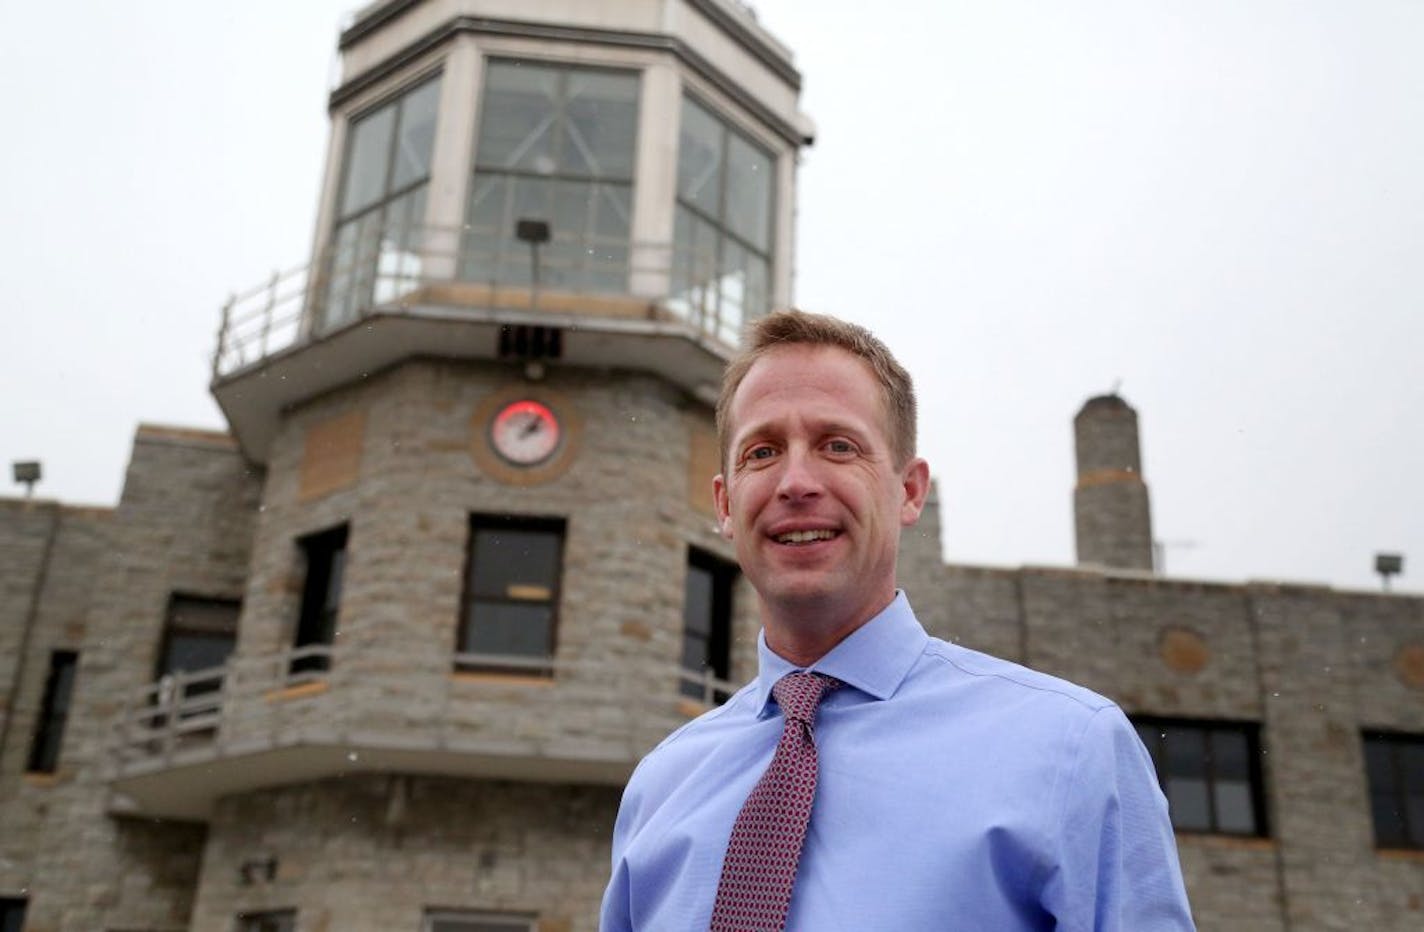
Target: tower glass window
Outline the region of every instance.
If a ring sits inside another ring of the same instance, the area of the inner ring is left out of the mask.
[[[27,900],[20,898],[0,897],[0,932],[22,932],[25,916]]]
[[[305,557],[306,571],[299,617],[294,642],[295,648],[329,646],[334,642],[343,586],[347,548],[348,528],[344,525],[300,539],[299,545]],[[291,666],[292,672],[326,670],[330,659],[318,653],[294,658]]]
[[[50,670],[46,681],[40,715],[35,731],[27,770],[36,773],[53,773],[57,767],[63,735],[69,712],[78,657],[74,651],[56,651],[51,654]]]
[[[738,571],[735,565],[695,549],[690,549],[688,554],[687,577],[684,595],[684,623],[681,665],[685,673],[700,676],[707,672],[718,679],[727,680],[730,672],[730,659],[732,596]],[[703,684],[685,677],[681,686],[683,695],[703,701],[726,701],[726,694],[705,695]]]
[[[462,667],[498,668],[546,674],[554,652],[564,536],[564,521],[545,519],[514,519],[472,516],[464,604],[458,644]]]
[[[467,280],[517,285],[534,283],[535,265],[530,244],[517,240],[515,232],[518,220],[540,220],[549,224],[550,240],[538,248],[538,285],[560,290],[619,292],[627,289],[640,77],[628,72],[497,59],[487,65],[474,167],[466,213],[466,230],[462,246],[461,276]]]
[[[1367,731],[1363,736],[1366,768],[1370,797],[1372,819],[1376,846],[1382,848],[1424,850],[1424,736]]]
[[[679,142],[676,207],[670,307],[730,345],[738,342],[743,324],[767,313],[770,301],[770,259],[774,194],[774,156],[691,97],[683,97]]]
[[[1260,761],[1258,727],[1252,724],[1190,721],[1172,719],[1144,718],[1133,719],[1138,733],[1151,756],[1170,811],[1173,828],[1183,831],[1252,836],[1265,836],[1264,797]]]
[[[329,329],[353,319],[366,304],[390,300],[414,285],[421,275],[422,264],[419,252],[436,127],[441,81],[436,76],[351,121],[326,277],[323,325]]]

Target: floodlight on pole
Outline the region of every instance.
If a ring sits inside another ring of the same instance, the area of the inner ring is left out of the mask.
[[[1401,574],[1403,567],[1403,555],[1395,553],[1377,553],[1375,557],[1375,570],[1381,577],[1383,590],[1386,592],[1390,591],[1390,577]]]
[[[551,240],[551,228],[548,221],[532,218],[521,218],[516,221],[515,235],[518,240],[529,243],[531,249],[532,273],[531,308],[537,310],[538,295],[540,279],[539,246]]]
[[[12,464],[13,479],[17,483],[24,484],[26,488],[26,497],[32,496],[34,486],[42,477],[42,467],[40,461],[17,461]]]

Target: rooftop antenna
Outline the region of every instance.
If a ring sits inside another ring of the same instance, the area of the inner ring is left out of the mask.
[[[42,477],[42,467],[40,461],[17,461],[12,464],[13,480],[17,483],[24,484],[26,488],[26,498],[32,497],[33,487]]]
[[[1382,588],[1384,592],[1390,592],[1390,577],[1402,573],[1403,563],[1403,555],[1395,553],[1377,553],[1375,557],[1375,571],[1380,575],[1382,582]]]

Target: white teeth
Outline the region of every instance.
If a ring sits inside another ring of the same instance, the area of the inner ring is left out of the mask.
[[[829,540],[835,536],[835,532],[829,529],[817,530],[794,531],[776,536],[776,540],[781,543],[805,543],[817,540]]]

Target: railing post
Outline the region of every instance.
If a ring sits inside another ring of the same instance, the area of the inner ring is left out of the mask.
[[[213,358],[212,373],[214,380],[220,375],[221,364],[225,352],[228,332],[230,325],[231,313],[236,299],[235,295],[230,293],[228,299],[223,306],[218,330],[217,345]]]
[[[273,317],[280,278],[280,270],[274,270],[269,282],[267,302],[263,312],[263,321],[260,344],[260,358],[265,358],[267,354],[269,336]]]

